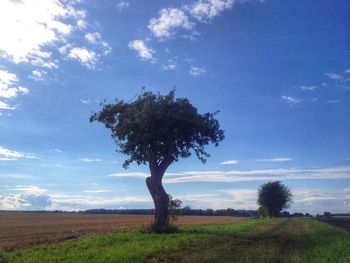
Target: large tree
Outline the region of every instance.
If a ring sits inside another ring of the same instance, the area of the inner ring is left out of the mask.
[[[162,185],[162,180],[165,172],[170,165],[181,158],[187,158],[194,152],[198,158],[204,163],[210,155],[205,151],[204,146],[213,143],[216,147],[224,138],[224,132],[219,128],[219,123],[215,118],[217,112],[211,113],[199,114],[197,109],[185,98],[175,98],[175,92],[171,91],[168,95],[155,94],[151,92],[146,92],[139,96],[132,102],[117,101],[113,104],[103,104],[101,111],[93,113],[90,118],[91,122],[95,121],[104,123],[105,127],[111,130],[113,138],[119,147],[119,151],[128,156],[123,165],[126,169],[131,163],[144,164],[149,164],[150,176],[146,178],[146,183],[153,200],[155,207],[155,218],[154,229],[161,232],[166,231],[169,223],[169,197]]]
[[[288,208],[292,201],[292,195],[291,190],[280,181],[273,181],[264,184],[259,187],[258,192],[258,198],[257,202],[260,206],[259,210],[264,211],[270,217],[274,217],[279,215],[282,210]]]

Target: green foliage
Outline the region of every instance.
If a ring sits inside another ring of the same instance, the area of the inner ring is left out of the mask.
[[[120,152],[130,157],[122,164],[126,169],[130,163],[145,164],[148,162],[157,162],[157,165],[166,158],[170,158],[175,161],[181,158],[190,157],[192,149],[199,159],[204,163],[209,155],[203,148],[211,142],[216,146],[224,139],[224,132],[220,129],[218,121],[214,118],[217,112],[211,113],[199,114],[197,109],[185,98],[179,98],[175,99],[175,92],[171,91],[169,94],[164,96],[150,92],[146,92],[141,95],[133,102],[116,101],[116,103],[103,105],[101,111],[93,113],[90,117],[91,122],[95,121],[103,123],[105,127],[111,130],[112,135],[120,149]]]
[[[169,211],[169,214],[173,220],[177,220],[177,216],[183,215],[182,205],[182,201],[178,199],[174,199],[170,194],[169,196],[169,203],[168,207]]]
[[[326,218],[331,218],[332,216],[330,212],[324,212],[323,216]]]
[[[258,216],[260,217],[264,217],[268,216],[268,212],[266,208],[262,206],[259,207],[257,213],[258,211]]]
[[[289,207],[292,201],[292,195],[291,190],[280,181],[272,181],[274,182],[269,182],[262,185],[260,187],[258,190],[258,198],[257,203],[267,211],[269,217],[278,216],[281,211]]]

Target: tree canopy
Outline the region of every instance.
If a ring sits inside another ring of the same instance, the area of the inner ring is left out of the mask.
[[[105,127],[112,131],[112,136],[120,148],[120,152],[130,157],[124,162],[123,167],[127,168],[130,163],[145,164],[148,162],[156,162],[158,164],[167,158],[177,161],[180,158],[185,158],[191,156],[191,149],[201,161],[205,162],[210,155],[204,150],[204,146],[212,142],[216,147],[224,138],[224,131],[219,128],[219,123],[214,117],[218,112],[211,113],[199,114],[197,109],[185,98],[174,98],[175,92],[171,91],[169,94],[164,96],[150,92],[146,92],[141,95],[133,102],[116,101],[116,103],[103,105],[102,110],[91,115],[90,122],[96,121],[104,123]]]
[[[262,185],[260,187],[258,190],[258,198],[257,202],[260,206],[261,211],[266,211],[269,217],[278,216],[280,212],[284,209],[289,208],[292,202],[292,195],[291,190],[280,181],[272,181],[274,182],[269,182]]]

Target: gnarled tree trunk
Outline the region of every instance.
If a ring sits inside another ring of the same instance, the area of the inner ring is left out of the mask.
[[[153,230],[157,232],[166,232],[168,228],[169,224],[169,208],[168,210],[169,202],[169,196],[165,191],[162,185],[162,179],[167,168],[173,160],[172,158],[168,158],[163,160],[158,166],[156,162],[150,162],[150,168],[151,176],[146,178],[146,183],[153,200],[155,208],[155,212]]]

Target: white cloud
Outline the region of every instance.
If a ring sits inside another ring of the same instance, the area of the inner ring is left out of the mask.
[[[312,86],[304,85],[299,88],[305,91],[312,91],[316,89],[316,86]]]
[[[330,79],[337,80],[341,80],[343,78],[340,74],[334,73],[325,73]]]
[[[81,160],[79,161],[86,162],[99,162],[103,161],[99,158],[82,158],[78,160]]]
[[[235,1],[233,0],[199,0],[193,4],[186,7],[192,16],[198,20],[198,21],[203,22],[209,21],[220,14],[222,12],[227,9],[231,9]]]
[[[98,100],[83,99],[80,99],[80,102],[83,104],[97,103],[97,104],[101,102]]]
[[[97,32],[94,33],[89,33],[85,34],[85,39],[89,42],[93,44],[99,43],[97,42],[101,40],[101,35]]]
[[[89,69],[94,69],[98,61],[98,57],[96,53],[93,51],[89,50],[85,48],[77,47],[75,47],[71,49],[68,55],[69,58],[77,60],[83,65]]]
[[[36,1],[24,0],[16,4],[14,1],[1,1],[0,6],[0,31],[2,35],[2,40],[0,43],[0,49],[3,55],[15,63],[26,62],[31,62],[37,58],[42,59],[50,59],[51,54],[43,51],[44,47],[51,45],[64,39],[72,32],[73,26],[64,21],[69,18],[74,18],[81,17],[82,12],[75,9],[72,5],[64,4],[57,0]]]
[[[129,7],[130,5],[130,3],[129,2],[124,0],[121,0],[117,2],[116,8],[120,11],[121,11]]]
[[[83,192],[88,193],[103,193],[112,192],[112,190],[102,189],[97,189],[93,190],[86,190]]]
[[[24,157],[24,154],[19,152],[7,149],[2,146],[0,146],[0,160],[6,159],[9,160],[18,160],[16,159]]]
[[[43,81],[45,77],[47,74],[47,72],[45,71],[37,70],[33,70],[31,75],[29,77],[37,81]]]
[[[175,70],[177,67],[176,63],[172,62],[166,65],[163,65],[162,69],[168,71]]]
[[[230,160],[222,162],[219,164],[224,165],[231,165],[238,164],[238,161],[236,160]]]
[[[54,150],[52,151],[59,153],[63,153],[63,151],[59,149],[55,148],[51,150]]]
[[[82,195],[53,194],[49,196],[51,197],[52,204],[49,209],[60,209],[69,211],[70,210],[77,210],[97,208],[114,208],[118,207],[122,205],[138,204],[144,207],[145,205],[152,206],[152,200],[150,196],[112,196],[106,197]]]
[[[340,100],[328,100],[327,103],[331,104],[340,103]]]
[[[48,207],[52,204],[50,198],[47,194],[47,190],[36,186],[17,186],[10,190],[16,192],[22,192],[17,194],[17,193],[4,196],[0,196],[0,209],[11,210],[40,210],[44,209]]]
[[[13,110],[17,107],[14,106],[11,106],[8,104],[2,101],[0,101],[0,109]]]
[[[34,159],[38,158],[35,155],[31,154],[27,154],[20,152],[4,148],[3,146],[0,146],[0,161],[14,161],[19,159],[21,158]]]
[[[88,104],[92,101],[88,100],[80,99],[80,102],[84,104]]]
[[[292,189],[292,193],[294,194],[294,202],[291,208],[292,211],[308,212],[315,215],[316,213],[323,214],[324,211],[328,211],[332,213],[338,213],[345,212],[349,211],[350,203],[350,188],[335,189],[327,188],[329,189],[307,188],[298,188],[296,189]]]
[[[349,74],[350,70],[346,70],[342,73],[325,73],[329,78],[329,79],[333,81],[333,82],[336,86],[341,87],[345,89],[350,89],[350,78],[348,74]]]
[[[257,161],[272,162],[283,162],[290,161],[293,159],[290,157],[278,157],[278,158],[262,159],[258,159]]]
[[[85,30],[89,24],[86,21],[86,11],[75,8],[78,1],[54,0],[37,1],[29,0],[23,0],[19,2],[11,1],[0,1],[0,31],[2,35],[0,46],[0,55],[15,63],[29,63],[35,66],[50,69],[54,69],[58,67],[59,60],[53,56],[57,55],[58,46],[64,45],[77,46],[73,43],[76,39],[71,37],[76,30]],[[62,54],[75,58],[85,66],[91,68],[102,55],[106,55],[111,52],[111,48],[107,42],[103,41],[98,32],[91,33],[95,39],[95,43],[88,42],[92,39],[87,38],[88,43],[96,45],[96,49],[86,54],[76,53],[76,49],[70,52],[59,52]],[[39,80],[43,78],[33,75],[31,76]]]
[[[130,172],[126,173],[114,173],[108,176],[115,177],[129,177],[142,178],[146,178],[151,175],[146,173],[140,172]]]
[[[20,86],[17,84],[18,80],[16,74],[11,73],[6,70],[4,70],[0,69],[0,98],[6,98],[4,99],[12,98],[16,97],[19,94],[26,94],[30,91],[25,87]]]
[[[153,53],[155,53],[153,49],[149,48],[143,40],[133,40],[128,43],[128,47],[131,49],[135,50],[142,59],[147,60],[152,60],[153,58]]]
[[[282,101],[288,104],[289,105],[299,104],[301,101],[301,99],[289,96],[287,96],[283,95],[282,97],[281,95],[281,101]]]
[[[102,53],[105,55],[109,54],[112,50],[112,49],[109,44],[105,41],[103,41],[101,35],[97,32],[93,32],[95,33],[89,33],[85,34],[85,38],[89,43],[99,47],[100,48]]]
[[[203,182],[243,182],[283,180],[327,180],[350,179],[350,166],[339,166],[341,167],[336,167],[317,169],[288,169],[284,168],[274,169],[248,170],[215,171],[195,171],[177,172],[173,173],[169,172],[165,173],[164,183],[180,183]],[[148,173],[138,172],[127,172],[123,173],[116,173],[109,175],[113,177],[129,177],[140,178],[144,179],[150,175]]]
[[[199,77],[204,76],[207,72],[205,68],[198,67],[194,66],[191,66],[189,73],[191,75],[194,77]]]
[[[76,24],[78,28],[82,30],[87,28],[88,25],[86,21],[82,19],[78,19],[80,20],[77,20]]]
[[[192,29],[193,25],[189,20],[188,16],[184,12],[183,10],[176,8],[165,8],[160,10],[158,18],[152,18],[149,22],[148,27],[155,37],[159,39],[166,39],[172,37],[177,29],[181,28],[187,30]]]

